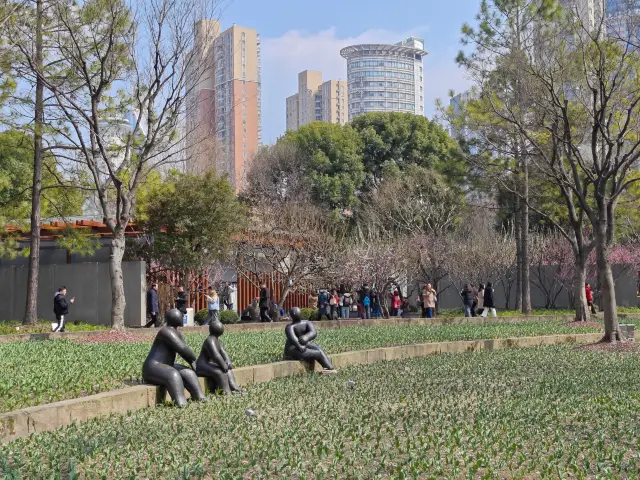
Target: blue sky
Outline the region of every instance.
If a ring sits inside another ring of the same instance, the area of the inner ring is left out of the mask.
[[[370,42],[383,43],[396,43],[411,34],[425,39],[425,47],[429,54],[425,59],[425,107],[427,116],[432,116],[435,98],[446,99],[449,89],[464,90],[469,84],[463,71],[455,65],[454,58],[460,48],[460,28],[464,22],[472,22],[479,7],[480,0],[402,0],[398,1],[366,0],[319,0],[315,1],[295,0],[223,0],[220,19],[223,29],[234,23],[255,29],[261,34],[262,78],[262,122],[264,143],[273,143],[285,130],[285,98],[297,91],[297,73],[306,69],[323,71],[323,79],[346,79],[346,62],[338,52],[345,45]]]

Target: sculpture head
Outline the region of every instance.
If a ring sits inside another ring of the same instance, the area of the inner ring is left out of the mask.
[[[300,308],[296,307],[294,307],[290,309],[289,313],[291,318],[293,322],[297,322],[302,320],[301,312]]]
[[[224,332],[224,325],[219,321],[215,321],[209,324],[209,334],[216,337],[220,337]]]
[[[167,325],[174,327],[179,327],[183,326],[183,314],[179,310],[174,308],[167,311],[165,315],[165,320]]]

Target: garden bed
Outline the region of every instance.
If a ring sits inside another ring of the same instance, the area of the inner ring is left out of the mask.
[[[149,350],[153,338],[147,330],[133,334],[128,331],[125,342],[87,343],[65,340],[34,342],[13,342],[0,344],[0,370],[4,373],[0,379],[0,412],[8,411],[101,392],[141,383],[141,366]],[[320,333],[317,341],[329,354],[379,347],[427,342],[465,340],[596,332],[601,329],[589,327],[568,327],[560,320],[524,320],[517,323],[466,324],[437,326],[395,325],[325,329],[318,323]],[[281,361],[284,342],[283,329],[258,332],[231,332],[223,335],[223,341],[236,367]],[[187,342],[198,354],[206,334],[184,334]],[[111,333],[100,333],[101,338],[110,338]]]
[[[0,453],[0,476],[12,478],[299,478],[400,478],[637,478],[640,474],[637,440],[640,430],[635,419],[640,403],[637,392],[640,388],[640,356],[635,354],[610,355],[603,352],[584,351],[568,346],[454,354],[344,368],[337,376],[313,376],[282,379],[250,387],[246,396],[219,399],[183,409],[155,408],[74,425],[60,430],[38,434],[7,444]]]
[[[10,321],[0,320],[0,336],[5,335],[51,333],[51,321],[46,321],[42,320],[33,325],[24,325],[18,321]],[[109,327],[101,325],[95,325],[83,322],[79,322],[76,324],[73,322],[69,322],[65,324],[65,330],[68,332],[74,332],[97,331],[108,330]]]

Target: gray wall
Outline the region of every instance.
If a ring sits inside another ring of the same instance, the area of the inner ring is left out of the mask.
[[[637,288],[638,282],[638,277],[632,269],[627,267],[617,265],[613,267],[616,286],[616,298],[618,306],[638,306]],[[444,309],[457,308],[462,309],[462,302],[457,288],[449,279],[445,279],[440,282],[439,287],[441,291],[438,297],[439,307]],[[568,292],[559,284],[552,288],[554,266],[545,266],[546,271],[540,276],[547,290],[559,291],[555,304],[555,308],[574,308],[570,305]],[[546,295],[540,287],[541,280],[536,277],[535,282],[531,281],[531,298],[533,308],[545,308]],[[494,284],[494,295],[496,307],[500,309],[505,309],[505,293],[502,284],[498,281],[490,279]],[[594,292],[594,301],[598,305],[597,290],[598,283],[597,279],[588,279]],[[510,308],[515,309],[515,280],[510,291]],[[415,285],[410,293],[410,299],[414,304],[418,289]],[[534,277],[533,268],[530,275]]]
[[[111,293],[109,263],[76,263],[56,265],[41,265],[39,277],[38,316],[44,319],[54,321],[53,300],[55,293],[60,286],[65,285],[68,291],[68,298],[75,297],[75,302],[69,309],[68,321],[78,320],[94,324],[111,325]],[[0,311],[0,320],[18,320],[23,318],[25,308],[28,267],[24,265],[1,265],[0,270],[0,289],[3,293],[3,307]],[[137,326],[144,325],[146,312],[146,266],[144,262],[123,262],[123,274],[126,303],[125,322],[126,326]]]

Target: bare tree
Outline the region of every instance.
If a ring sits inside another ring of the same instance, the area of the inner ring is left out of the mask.
[[[201,17],[212,14],[216,2],[204,0],[152,0],[141,2],[130,0],[89,0],[78,6],[57,5],[56,14],[60,24],[60,31],[55,43],[56,57],[65,70],[67,81],[62,85],[38,74],[55,100],[62,122],[67,127],[56,132],[66,139],[66,145],[58,148],[58,156],[67,151],[66,160],[82,165],[88,171],[107,226],[112,234],[110,262],[112,301],[112,329],[124,329],[125,299],[122,272],[122,260],[125,248],[125,231],[132,218],[136,192],[150,170],[172,162],[183,147],[178,128],[188,95],[198,83],[198,78],[206,73],[194,44],[193,23]]]
[[[244,276],[257,286],[262,276],[274,272],[279,273],[281,277],[281,284],[278,301],[283,304],[289,294],[299,288],[331,281],[334,277],[337,257],[341,251],[338,231],[324,212],[309,203],[301,202],[291,202],[274,208],[268,205],[256,206],[251,213],[252,217],[246,230],[236,243],[234,262],[239,274]]]

